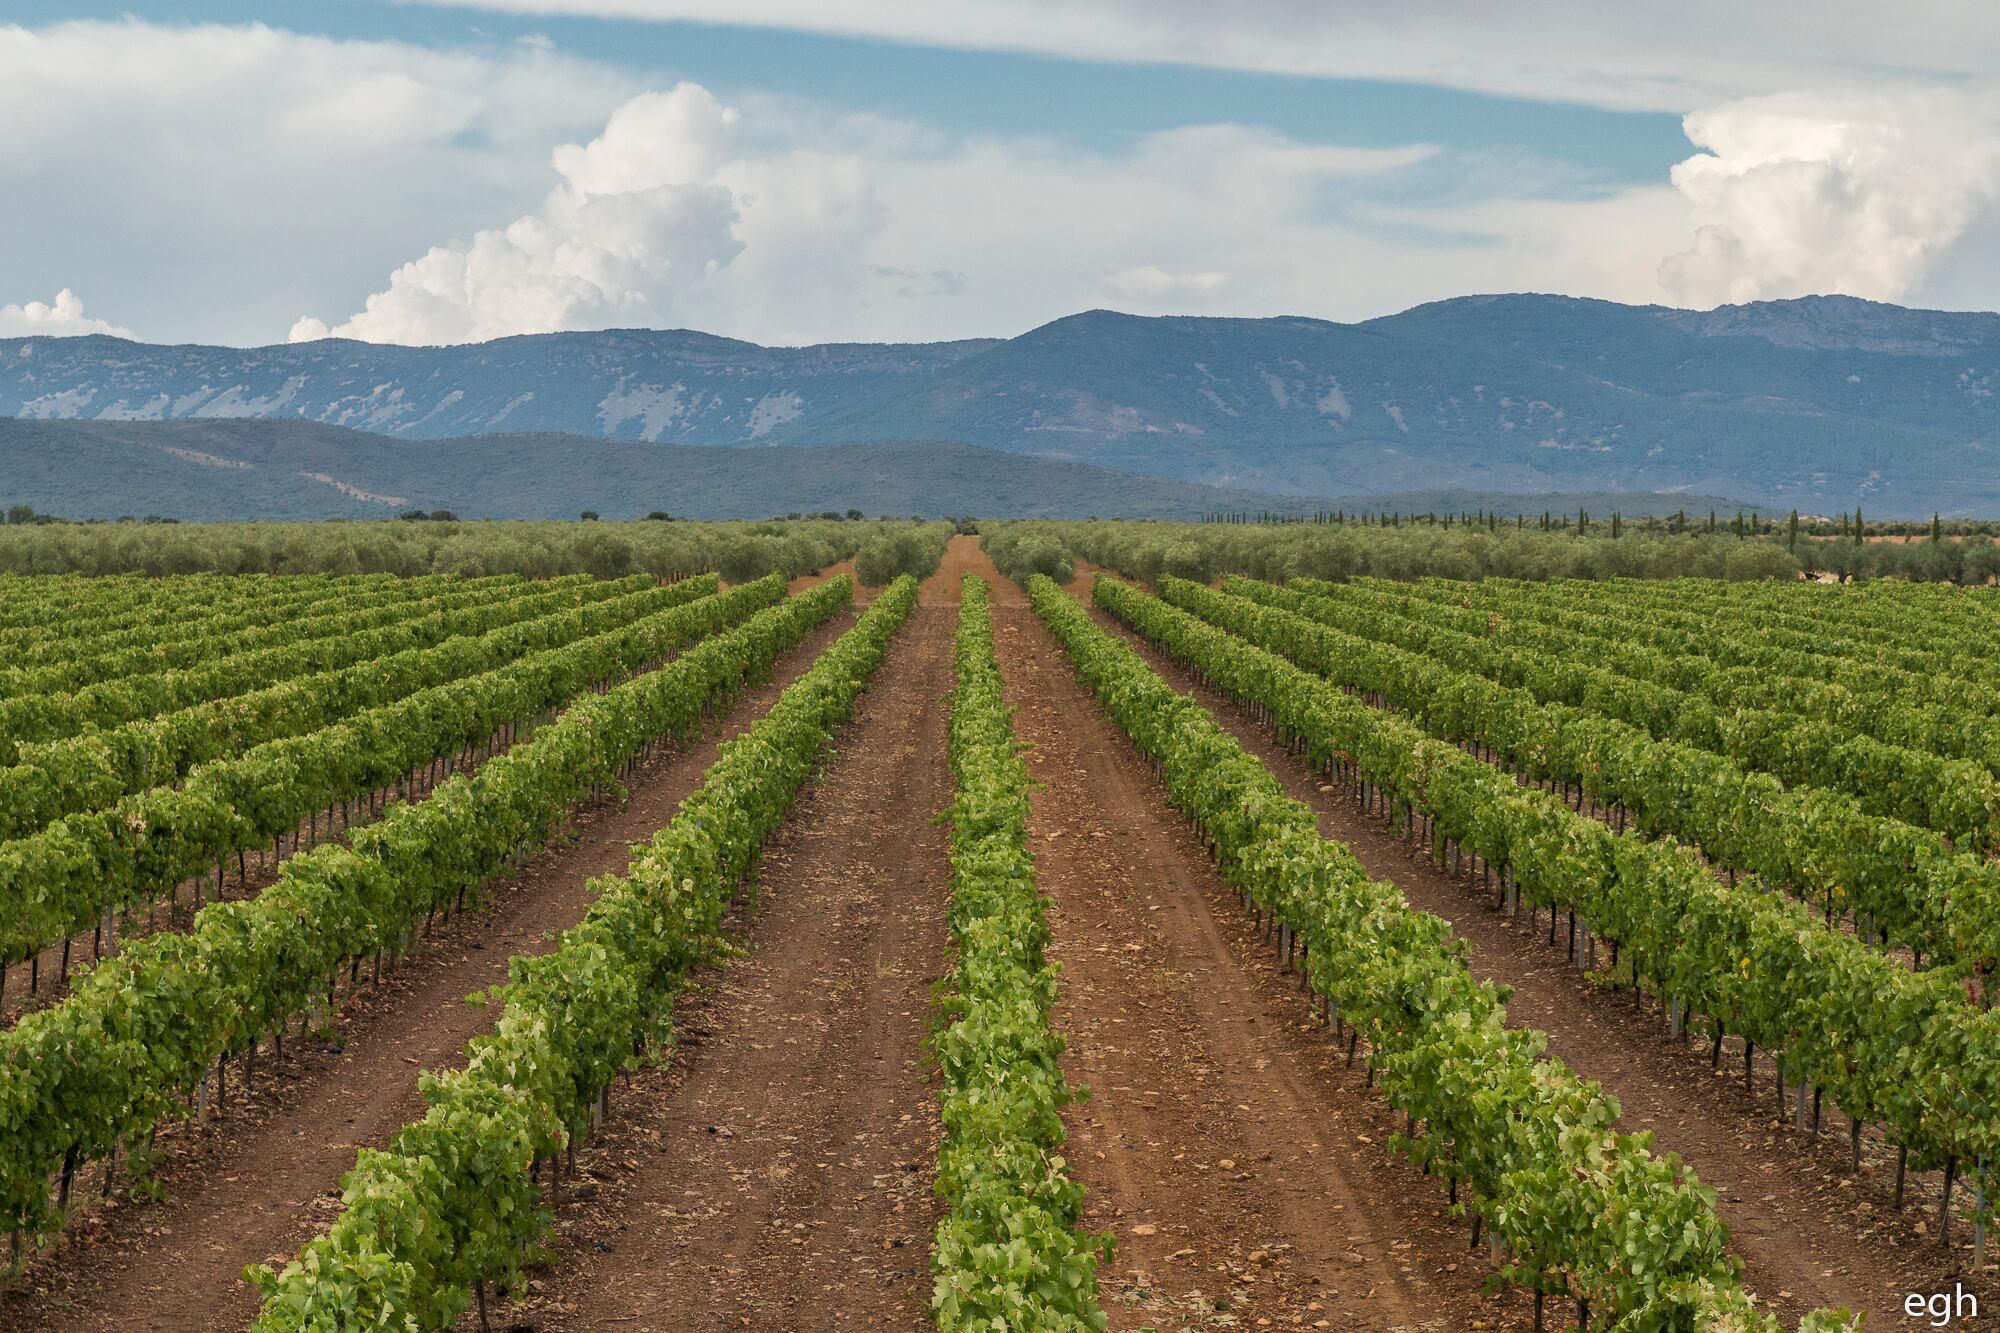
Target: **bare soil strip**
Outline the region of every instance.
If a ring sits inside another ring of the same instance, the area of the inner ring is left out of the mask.
[[[855,562],[850,558],[836,562],[821,569],[792,579],[788,583],[788,595],[793,595],[843,574],[853,575]],[[855,581],[857,602],[865,602],[868,596],[862,588],[857,577]]]
[[[1895,1164],[1875,1138],[1859,1177],[1850,1174],[1845,1120],[1829,1108],[1822,1139],[1780,1127],[1768,1062],[1754,1098],[1743,1090],[1740,1058],[1712,1072],[1707,1042],[1674,1042],[1652,1000],[1636,1012],[1629,991],[1615,994],[1566,962],[1562,945],[1548,946],[1545,931],[1510,924],[1475,880],[1440,872],[1420,847],[1395,836],[1293,756],[1228,700],[1102,612],[1093,612],[1102,625],[1123,635],[1174,687],[1193,694],[1300,799],[1317,811],[1323,833],[1347,843],[1373,875],[1396,882],[1413,905],[1446,918],[1467,945],[1473,973],[1512,985],[1510,1021],[1548,1032],[1551,1053],[1604,1086],[1621,1102],[1623,1128],[1656,1132],[1656,1150],[1680,1154],[1717,1193],[1716,1206],[1745,1265],[1746,1287],[1789,1323],[1815,1307],[1845,1305],[1867,1313],[1870,1327],[1901,1327],[1906,1294],[1951,1291],[1957,1274],[1969,1268],[1969,1249],[1948,1254],[1937,1244],[1936,1184],[1912,1176],[1908,1206],[1900,1217],[1889,1209]],[[1987,1310],[1996,1292],[1989,1276],[1966,1282]],[[1962,1223],[1954,1236],[1970,1242]]]
[[[825,773],[767,850],[753,911],[736,915],[745,953],[680,1006],[681,1044],[674,1059],[619,1088],[612,1123],[578,1160],[585,1186],[560,1211],[554,1268],[537,1276],[528,1298],[495,1318],[537,1330],[767,1330],[928,1329],[929,1249],[939,1210],[932,1192],[939,1128],[927,1057],[932,981],[944,971],[950,874],[944,829],[929,822],[952,795],[946,752],[955,612],[935,603],[917,607],[870,686]],[[956,577],[925,584],[927,596],[956,598]]]
[[[259,1060],[257,1081],[247,1098],[233,1077],[231,1102],[219,1115],[162,1129],[158,1172],[166,1203],[116,1202],[71,1224],[65,1243],[0,1298],[0,1327],[34,1329],[188,1330],[247,1326],[257,1310],[256,1292],[239,1278],[245,1264],[286,1259],[338,1214],[338,1182],[360,1146],[379,1146],[423,1111],[416,1080],[420,1070],[456,1065],[464,1042],[490,1024],[491,1012],[464,1004],[465,996],[504,980],[510,954],[544,952],[588,907],[587,879],[625,871],[629,847],[663,827],[715,757],[707,739],[657,757],[628,778],[629,803],[582,811],[570,840],[544,849],[514,882],[494,885],[491,907],[465,913],[420,942],[402,964],[348,1006],[336,1037],[286,1049],[285,1062]],[[851,612],[837,616],[778,661],[771,681],[739,697],[722,724],[722,735],[739,734],[854,620]],[[95,1172],[78,1182],[79,1192],[96,1191]]]
[[[920,584],[919,604],[958,607],[962,602],[962,583],[967,574],[977,574],[989,583],[991,605],[1025,604],[1025,596],[1016,585],[1000,576],[975,535],[954,535],[949,540],[938,570]]]
[[[1091,1190],[1085,1224],[1116,1233],[1118,1251],[1102,1275],[1113,1329],[1182,1330],[1269,1326],[1369,1330],[1526,1328],[1528,1307],[1518,1295],[1483,1293],[1484,1257],[1467,1253],[1468,1227],[1449,1216],[1444,1193],[1387,1151],[1395,1118],[1311,1015],[1296,977],[1280,976],[1271,954],[1150,772],[1079,681],[1061,649],[1019,601],[995,612],[999,654],[1037,790],[1030,823],[1040,886],[1052,899],[1053,956],[1064,966],[1055,1025],[1069,1038],[1066,1072],[1092,1092],[1069,1116],[1071,1173]]]

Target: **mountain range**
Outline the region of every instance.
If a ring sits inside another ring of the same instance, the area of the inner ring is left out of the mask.
[[[252,349],[149,345],[100,336],[0,340],[0,414],[36,421],[246,423],[340,426],[410,445],[454,441],[431,464],[479,470],[450,493],[483,495],[498,509],[529,509],[542,497],[504,487],[563,483],[565,503],[620,477],[710,473],[716,502],[763,513],[781,507],[724,495],[723,474],[770,479],[813,463],[792,448],[898,445],[905,454],[847,455],[841,466],[908,466],[927,456],[937,480],[964,466],[997,483],[968,500],[1069,485],[1037,461],[1002,486],[988,453],[946,454],[939,442],[1197,487],[1153,496],[1165,509],[1317,505],[1321,499],[1455,490],[1466,494],[1653,493],[1732,497],[1747,505],[1825,514],[1859,505],[1879,516],[2000,514],[2000,315],[1915,310],[1841,297],[1816,297],[1695,311],[1546,296],[1462,297],[1351,325],[1301,318],[1140,317],[1091,310],[1005,340],[772,348],[686,331],[565,332],[430,349],[328,340]],[[315,470],[361,491],[376,485],[347,476],[335,438],[358,460],[370,446],[354,435],[274,439],[269,447],[314,452]],[[763,469],[671,446],[785,447]],[[15,463],[0,461],[0,500],[21,488]],[[354,477],[395,471],[376,454]],[[548,453],[540,470],[515,457],[538,448]],[[950,510],[910,493],[922,512]],[[576,436],[617,444],[591,451]],[[1634,494],[1628,513],[1656,506]]]

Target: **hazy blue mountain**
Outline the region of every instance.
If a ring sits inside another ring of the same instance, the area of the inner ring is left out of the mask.
[[[413,440],[515,432],[558,432],[664,444],[757,445],[954,441],[1184,482],[1306,497],[1413,492],[1689,492],[1826,514],[1858,504],[1878,515],[2000,514],[2000,316],[1911,310],[1845,298],[1811,298],[1695,312],[1542,296],[1487,296],[1444,301],[1352,326],[1308,319],[1141,318],[1094,310],[1004,341],[772,349],[683,331],[555,334],[449,348],[382,347],[338,341],[258,349],[155,347],[99,337],[0,341],[0,413],[37,418],[272,418],[352,426]]]
[[[789,420],[883,392],[992,346],[988,341],[911,345],[828,345],[805,348],[770,348],[690,331],[637,330],[513,337],[486,343],[430,348],[371,344],[335,339],[250,349],[140,344],[104,336],[0,340],[0,415],[37,419],[143,420],[264,418],[309,421],[420,439],[499,433],[566,432],[621,439],[679,443],[758,443]]]
[[[305,422],[248,419],[151,422],[0,420],[0,505],[27,503],[38,511],[76,518],[165,516],[184,520],[380,518],[412,508],[447,509],[465,518],[566,518],[591,509],[609,518],[636,517],[657,509],[694,518],[754,517],[858,508],[868,515],[1121,516],[1191,519],[1210,513],[1329,509],[1461,512],[1589,508],[1592,512],[1667,513],[1678,507],[1735,509],[1729,501],[1660,496],[1507,497],[1457,491],[1322,502],[1123,473],[1067,460],[934,442],[743,449],[663,445],[556,434],[489,435],[437,441],[409,440]]]
[[[1109,467],[1253,488],[1336,495],[1455,486],[1504,491],[1601,490],[1699,491],[1824,513],[1858,504],[1883,513],[2000,513],[2000,424],[1990,400],[2000,369],[2000,316],[1922,313],[1842,299],[1772,303],[1705,314],[1546,297],[1495,297],[1444,302],[1355,326],[1300,319],[1138,318],[1097,311],[1057,321],[895,389],[783,427],[780,438],[950,438],[1068,456]]]

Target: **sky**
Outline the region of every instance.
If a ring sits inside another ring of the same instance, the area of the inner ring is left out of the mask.
[[[1738,0],[1614,6],[1547,0],[761,0],[5,0],[0,5],[0,336],[111,333],[152,341],[262,345],[329,336],[426,345],[568,329],[681,326],[771,344],[1009,336],[1075,311],[1364,319],[1460,294],[1526,290],[1692,307],[1831,292],[1948,309],[2000,308],[2000,6],[1956,0]]]

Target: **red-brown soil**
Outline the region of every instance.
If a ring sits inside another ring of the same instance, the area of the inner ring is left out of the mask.
[[[420,1070],[456,1064],[464,1042],[490,1024],[491,1012],[465,1005],[465,996],[505,979],[509,955],[551,948],[557,933],[580,919],[589,902],[586,880],[627,868],[629,846],[665,826],[715,756],[708,738],[660,755],[627,779],[629,803],[585,810],[572,837],[535,857],[516,880],[491,887],[492,906],[465,913],[426,939],[377,987],[363,983],[331,1039],[287,1044],[285,1061],[261,1060],[251,1096],[240,1092],[240,1067],[232,1067],[230,1104],[201,1122],[162,1128],[157,1177],[167,1196],[163,1204],[119,1202],[73,1222],[63,1244],[0,1298],[0,1328],[190,1330],[246,1326],[256,1311],[256,1292],[238,1276],[246,1263],[285,1260],[338,1214],[338,1182],[360,1146],[381,1145],[423,1111],[416,1084]],[[735,734],[763,714],[780,690],[853,620],[846,612],[780,659],[773,681],[741,695],[724,720],[723,735]],[[78,1190],[94,1194],[99,1174],[87,1171]]]
[[[1291,795],[1316,809],[1323,833],[1346,843],[1374,875],[1395,882],[1415,906],[1446,918],[1468,945],[1473,972],[1511,985],[1510,1022],[1547,1031],[1552,1054],[1601,1084],[1621,1102],[1623,1128],[1656,1132],[1656,1151],[1680,1154],[1717,1193],[1716,1207],[1745,1263],[1745,1286],[1789,1324],[1813,1307],[1846,1305],[1868,1314],[1869,1327],[1902,1327],[1906,1293],[1951,1291],[1956,1275],[1969,1269],[1969,1228],[1960,1223],[1953,1239],[1967,1243],[1949,1255],[1936,1243],[1938,1176],[1912,1177],[1905,1213],[1892,1213],[1893,1156],[1873,1134],[1861,1176],[1850,1175],[1846,1121],[1829,1107],[1821,1140],[1780,1126],[1770,1065],[1761,1064],[1754,1100],[1742,1087],[1741,1044],[1730,1040],[1720,1071],[1711,1071],[1706,1042],[1674,1042],[1654,1002],[1635,1012],[1630,991],[1616,993],[1567,964],[1564,948],[1547,946],[1545,930],[1510,923],[1473,879],[1440,872],[1421,848],[1396,836],[1305,766],[1226,699],[1099,611],[1099,623],[1124,635],[1176,688],[1192,693],[1284,782]],[[1990,1278],[1966,1283],[1985,1303],[1994,1293]]]
[[[1530,1297],[1483,1289],[1491,1267],[1438,1186],[1388,1150],[1399,1122],[1319,1021],[1132,747],[1108,720],[1012,583],[999,578],[973,538],[954,540],[819,778],[769,846],[758,882],[730,918],[742,950],[681,1001],[673,1058],[618,1084],[604,1131],[581,1148],[557,1210],[553,1263],[493,1314],[497,1329],[927,1329],[937,1101],[926,1052],[932,983],[946,966],[946,831],[930,821],[951,797],[945,747],[958,581],[972,571],[991,581],[1001,667],[1034,778],[1030,832],[1050,913],[1069,1076],[1092,1092],[1067,1115],[1069,1172],[1089,1189],[1085,1222],[1118,1240],[1102,1278],[1113,1329],[1521,1330],[1533,1326]],[[256,1308],[240,1266],[290,1255],[335,1215],[338,1179],[358,1145],[380,1143],[419,1111],[416,1071],[450,1063],[486,1017],[458,1002],[582,913],[588,875],[623,870],[627,845],[664,825],[713,755],[707,743],[657,759],[633,779],[630,805],[585,813],[574,842],[540,856],[493,904],[444,926],[343,1016],[341,1037],[260,1065],[254,1097],[162,1137],[166,1204],[113,1204],[0,1301],[0,1327],[190,1329],[243,1326]],[[1715,1187],[1754,1292],[1789,1319],[1813,1305],[1855,1303],[1884,1328],[1902,1327],[1901,1294],[1950,1288],[1953,1261],[1914,1225],[1936,1181],[1912,1179],[1912,1210],[1892,1218],[1880,1155],[1851,1180],[1838,1113],[1820,1144],[1775,1126],[1766,1064],[1754,1104],[1742,1091],[1739,1059],[1712,1076],[1705,1049],[1669,1041],[1660,1020],[1566,966],[1538,933],[1509,925],[1464,877],[1444,874],[1322,782],[1216,694],[1196,693],[1375,872],[1457,926],[1475,971],[1513,984],[1512,1018],[1550,1032],[1553,1051],[1620,1097],[1628,1127],[1652,1129]],[[738,702],[728,728],[747,726],[841,625],[786,658],[778,680]],[[1145,650],[1180,689],[1189,675]]]
[[[1178,1330],[1268,1326],[1373,1330],[1512,1328],[1526,1315],[1520,1298],[1484,1295],[1482,1257],[1467,1253],[1468,1225],[1449,1216],[1445,1193],[1386,1150],[1396,1120],[1312,1013],[1295,977],[1280,976],[1271,953],[1147,768],[1075,676],[1067,657],[1029,610],[997,610],[995,631],[1017,729],[1038,782],[1030,826],[1040,887],[1051,898],[1052,952],[1063,968],[1056,1024],[1069,1040],[1066,1071],[1092,1094],[1068,1115],[1070,1172],[1090,1190],[1085,1225],[1116,1234],[1117,1256],[1102,1272],[1112,1328]]]
[[[854,560],[846,559],[788,581],[788,593],[793,595],[843,574],[853,575],[854,569]],[[858,600],[865,600],[865,594],[857,578],[856,591]]]
[[[956,614],[944,605],[920,605],[899,634],[820,781],[768,847],[753,909],[734,916],[744,953],[680,1006],[681,1044],[674,1059],[620,1089],[614,1121],[578,1160],[594,1189],[561,1209],[555,1264],[505,1316],[521,1328],[668,1330],[928,1329],[929,1253],[938,1207],[932,1191],[939,1130],[928,1060],[932,984],[945,968],[950,873],[944,829],[929,822],[951,799],[945,742]],[[957,581],[940,574],[923,592],[956,600]]]
[[[966,575],[975,574],[984,578],[989,586],[989,602],[994,605],[1026,605],[1026,598],[1017,585],[1000,576],[975,535],[955,535],[949,540],[939,569],[919,586],[919,601],[927,605],[960,605],[963,580]]]

